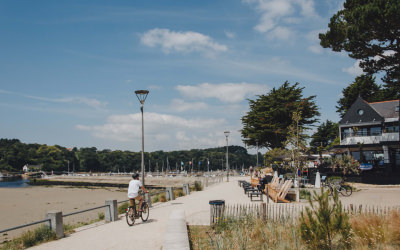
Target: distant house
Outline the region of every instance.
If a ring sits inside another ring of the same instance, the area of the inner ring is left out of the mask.
[[[360,97],[358,98],[339,122],[340,138],[340,146],[335,147],[336,153],[350,153],[353,158],[363,164],[375,167],[390,168],[393,170],[400,171],[400,151],[399,112],[400,100],[394,100],[368,103]]]
[[[27,173],[28,171],[29,173],[29,169],[28,164],[27,164],[23,166],[23,172]]]

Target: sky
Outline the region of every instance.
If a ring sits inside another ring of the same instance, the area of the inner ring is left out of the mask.
[[[133,91],[143,89],[150,90],[144,105],[145,151],[152,152],[158,150],[171,151],[219,147],[227,145],[224,131],[230,131],[229,144],[244,146],[240,135],[241,119],[249,110],[248,98],[253,100],[288,81],[292,84],[299,83],[305,97],[316,95],[316,103],[321,111],[320,122],[331,120],[337,122],[339,117],[335,110],[343,88],[347,87],[361,72],[356,61],[344,53],[333,52],[320,46],[317,34],[327,30],[330,17],[343,7],[343,0],[164,0],[156,1],[114,0],[22,1],[2,0],[0,7],[0,138],[18,139],[25,143],[35,143],[68,147],[95,147],[99,149],[126,150],[137,152],[141,151],[141,121],[140,104]]]

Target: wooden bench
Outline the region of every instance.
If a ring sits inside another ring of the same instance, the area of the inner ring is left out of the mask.
[[[271,199],[275,202],[282,202],[289,203],[289,202],[286,198],[286,194],[287,196],[288,192],[292,185],[292,181],[290,180],[286,180],[279,189],[275,188],[276,186],[267,183],[265,191]]]
[[[250,192],[248,193],[250,197],[250,200],[253,201],[253,197],[255,196],[260,198],[260,201],[263,201],[263,192],[257,191],[253,192]]]
[[[257,186],[259,183],[259,179],[257,178],[251,178],[251,186],[253,187],[257,187]]]

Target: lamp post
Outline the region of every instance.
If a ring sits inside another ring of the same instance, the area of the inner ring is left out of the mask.
[[[224,133],[226,137],[226,144],[227,148],[226,155],[226,162],[227,178],[227,182],[229,182],[229,169],[228,154],[228,138],[230,133],[229,131],[225,131]]]
[[[258,144],[258,140],[256,140],[257,152],[257,162],[256,166],[258,167],[259,163],[258,156],[258,151],[259,149]]]
[[[146,99],[149,92],[148,90],[136,90],[135,93],[141,105],[142,124],[142,148],[141,157],[141,161],[142,185],[145,185],[145,177],[144,160],[144,124],[143,113],[143,109],[144,103]]]

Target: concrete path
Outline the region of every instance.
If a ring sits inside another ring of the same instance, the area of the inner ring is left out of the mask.
[[[33,249],[55,249],[59,250],[68,249],[134,249],[157,250],[161,249],[164,242],[167,225],[169,217],[172,211],[183,210],[186,215],[186,220],[189,225],[209,225],[209,220],[210,206],[208,202],[211,200],[221,199],[225,200],[226,204],[236,204],[261,203],[258,201],[251,202],[249,198],[244,193],[242,188],[238,186],[237,180],[242,179],[249,181],[249,177],[234,177],[228,182],[223,182],[207,188],[206,190],[192,193],[188,196],[181,197],[169,202],[154,204],[150,211],[150,215],[149,219],[146,223],[142,223],[140,218],[135,226],[129,227],[123,217],[118,221],[100,225],[92,225],[79,229],[79,232],[72,234],[65,238],[34,247]],[[378,187],[379,188],[368,187],[362,187],[350,197],[345,197],[339,196],[343,203],[347,204],[351,203],[356,204],[400,206],[400,186],[396,186],[392,188]],[[308,204],[304,200],[301,204]],[[264,196],[264,202],[268,201]]]
[[[91,226],[70,235],[65,238],[34,247],[31,249],[55,249],[59,250],[66,249],[155,249],[161,249],[164,241],[167,224],[170,213],[177,209],[181,209],[185,211],[187,222],[192,225],[209,225],[210,218],[209,217],[210,209],[209,200],[224,199],[226,204],[247,203],[251,203],[250,199],[243,193],[243,189],[238,186],[237,178],[230,178],[230,182],[224,182],[216,184],[203,191],[197,192],[193,192],[188,196],[180,197],[173,201],[154,204],[150,211],[150,216],[148,221],[144,223],[139,219],[137,224],[131,227],[128,226],[123,216],[119,221],[109,223],[99,226]],[[256,201],[252,203],[260,203]]]

